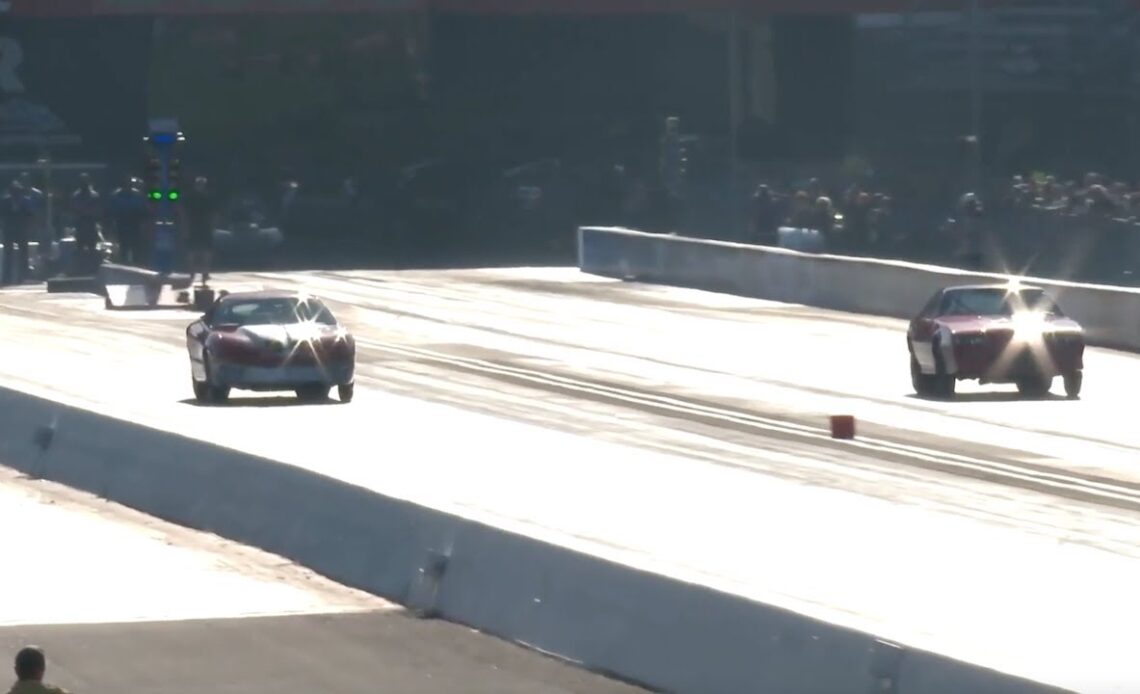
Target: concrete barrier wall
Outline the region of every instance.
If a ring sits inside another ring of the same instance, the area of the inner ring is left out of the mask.
[[[975,282],[1005,282],[1007,276],[895,261],[802,253],[783,249],[639,232],[625,229],[586,227],[579,229],[579,268],[597,275],[733,293],[746,296],[831,309],[909,319],[918,312],[936,290],[947,285]],[[1023,280],[1053,292],[1064,310],[1085,327],[1090,344],[1140,351],[1140,289],[1074,283],[1034,278]]]
[[[664,691],[725,694],[754,692],[944,694],[971,691],[1005,694],[1056,691],[926,653],[902,654],[871,637],[708,589],[643,572],[382,495],[293,467],[0,388],[0,462],[33,475],[82,489],[185,526],[201,529],[282,555],[341,582],[405,604],[436,611],[440,616]],[[437,582],[431,578],[432,554],[446,556],[446,566]],[[894,674],[894,689],[881,685]]]

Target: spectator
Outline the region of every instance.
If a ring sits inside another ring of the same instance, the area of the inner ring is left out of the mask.
[[[189,269],[192,283],[196,275],[201,274],[203,286],[209,281],[212,258],[214,227],[217,215],[217,202],[208,185],[208,178],[199,175],[194,181],[192,189],[184,196],[182,201]]]
[[[18,179],[12,181],[7,190],[0,200],[0,222],[3,228],[3,241],[4,245],[3,266],[0,270],[0,284],[7,285],[22,283],[28,269],[29,259],[28,245],[35,212],[34,203],[29,192]]]
[[[868,223],[869,233],[872,239],[881,239],[885,232],[888,221],[892,215],[892,201],[890,197],[883,193],[876,193],[872,197]]]
[[[65,689],[42,683],[46,672],[46,658],[42,649],[34,646],[29,646],[20,650],[15,657],[15,673],[17,680],[10,690],[8,694],[69,694]]]
[[[834,206],[831,199],[825,196],[821,196],[816,199],[812,216],[810,227],[820,232],[828,242],[829,244],[835,240],[838,228]]]
[[[754,192],[752,202],[753,212],[752,216],[753,224],[753,242],[757,244],[774,246],[778,244],[778,229],[780,221],[779,203],[767,184],[759,184]]]
[[[958,250],[957,255],[965,267],[973,269],[982,269],[984,258],[983,239],[983,220],[984,210],[980,199],[973,193],[967,193],[960,199],[956,215],[952,222],[952,228],[958,243]]]
[[[873,200],[870,194],[857,188],[851,190],[844,206],[844,218],[845,234],[853,246],[859,248],[867,248],[873,245],[877,240],[872,230],[871,218],[873,207]]]
[[[142,181],[134,176],[128,178],[124,186],[115,190],[111,196],[111,209],[118,247],[118,261],[142,267],[145,256],[143,251],[146,219],[149,215],[147,200],[142,190]]]
[[[787,224],[792,227],[802,229],[812,228],[815,220],[815,215],[808,192],[804,190],[799,190],[793,195],[791,205],[790,213],[787,219]]]
[[[54,230],[47,228],[46,212],[47,200],[45,192],[36,187],[29,171],[22,171],[17,178],[27,193],[33,209],[33,225],[43,231],[39,234],[31,234],[39,237],[41,241],[50,242],[56,240]]]
[[[99,239],[99,231],[98,224],[101,214],[100,203],[100,197],[93,184],[89,174],[83,172],[80,176],[80,185],[71,195],[71,208],[74,216],[76,249],[77,257],[86,263],[96,252]]]

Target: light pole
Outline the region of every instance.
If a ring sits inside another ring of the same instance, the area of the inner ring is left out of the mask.
[[[727,45],[728,67],[727,73],[728,81],[729,149],[729,200],[730,228],[733,239],[739,239],[739,161],[738,156],[740,109],[740,45],[738,11],[734,6],[729,15]]]
[[[981,64],[979,26],[980,15],[979,0],[969,0],[968,23],[968,45],[970,108],[970,129],[968,141],[971,155],[971,186],[975,193],[981,194],[980,188],[982,183],[982,103]]]
[[[44,187],[43,191],[45,208],[44,231],[42,238],[50,243],[56,240],[54,213],[54,196],[52,190],[52,159],[49,151],[45,149],[36,162],[40,170]]]

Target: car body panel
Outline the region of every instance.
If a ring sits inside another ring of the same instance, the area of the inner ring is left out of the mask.
[[[978,380],[983,383],[1015,382],[1025,379],[1070,374],[1083,369],[1084,333],[1080,324],[1064,315],[1050,296],[1038,288],[1000,285],[968,285],[941,289],[908,327],[908,348],[917,363],[921,373],[926,375],[945,374],[960,380]],[[1012,297],[1002,311],[990,314],[944,314],[943,309],[954,301],[953,292],[972,292],[976,297],[978,289],[992,297],[992,292],[1003,291]]]
[[[355,342],[353,337],[331,314],[318,298],[295,292],[263,291],[224,295],[218,299],[207,313],[186,328],[187,347],[193,381],[219,387],[258,391],[294,390],[311,386],[339,386],[353,384],[355,374]],[[237,304],[247,307],[273,304],[279,308],[283,302],[302,302],[297,305],[309,311],[298,310],[292,315],[282,315],[274,322],[262,322],[260,318],[250,318],[248,325],[238,322],[226,323],[228,310]],[[319,314],[320,323],[311,317]]]

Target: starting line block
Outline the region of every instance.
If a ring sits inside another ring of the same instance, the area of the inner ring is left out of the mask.
[[[155,283],[142,285],[105,285],[105,308],[110,309],[132,309],[174,307],[185,305],[189,300],[179,300],[187,293],[183,290],[177,290],[168,285]]]
[[[153,283],[142,285],[105,285],[105,307],[110,310],[148,309],[163,308],[192,308],[197,311],[204,312],[214,303],[215,299],[225,295],[226,290],[216,291],[209,287],[203,286],[188,288],[176,288],[170,285]]]
[[[190,302],[191,277],[187,275],[162,275],[152,270],[110,263],[105,263],[99,267],[98,279],[102,283],[106,309],[137,309],[184,306]]]

